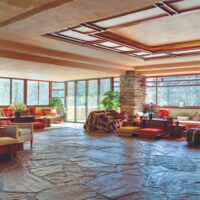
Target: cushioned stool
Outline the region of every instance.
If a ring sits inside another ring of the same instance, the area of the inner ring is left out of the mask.
[[[19,149],[19,145],[20,145],[19,141],[15,138],[7,137],[0,137],[0,155],[8,155],[9,158],[12,159],[16,157],[16,154]],[[22,143],[21,143],[22,145],[24,144]]]
[[[155,139],[160,138],[164,135],[164,131],[162,129],[148,128],[143,128],[145,129],[141,129],[139,132],[139,137],[151,139]]]
[[[37,122],[33,122],[33,128],[34,130],[39,129],[44,129],[45,126],[44,122],[35,121]]]
[[[117,130],[118,137],[119,136],[129,136],[130,137],[137,134],[138,136],[138,133],[141,128],[140,127],[126,126],[124,127],[122,127]]]

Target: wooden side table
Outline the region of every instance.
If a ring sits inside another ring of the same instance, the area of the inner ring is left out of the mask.
[[[182,137],[185,130],[185,125],[177,125],[172,124],[168,125],[168,132],[171,137]]]

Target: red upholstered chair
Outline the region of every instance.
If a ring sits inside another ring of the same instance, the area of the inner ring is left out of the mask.
[[[161,138],[164,134],[164,131],[162,129],[150,128],[143,128],[145,129],[141,129],[139,132],[139,137],[151,139]]]

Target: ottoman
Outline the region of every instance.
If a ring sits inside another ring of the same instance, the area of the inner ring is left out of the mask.
[[[139,137],[151,139],[156,139],[160,138],[164,135],[164,131],[162,129],[150,128],[143,128],[145,129],[141,129],[139,132]]]
[[[44,129],[45,126],[44,122],[35,121],[37,122],[33,122],[33,128],[34,130],[39,129]]]
[[[129,136],[130,137],[137,134],[138,136],[138,133],[141,128],[140,127],[126,126],[124,127],[122,127],[117,130],[118,137],[119,136]]]
[[[16,154],[19,149],[20,151],[21,145],[23,145],[23,143],[19,143],[19,142],[16,138],[6,137],[0,137],[0,156],[5,155],[6,155],[10,158],[8,159],[12,159],[16,157]]]

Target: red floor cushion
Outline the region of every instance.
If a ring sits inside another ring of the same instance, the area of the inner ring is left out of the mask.
[[[139,132],[139,137],[151,139],[154,139],[159,138],[163,136],[164,132],[162,129],[148,128],[143,128],[145,129],[141,129]]]
[[[39,129],[44,129],[45,125],[44,126],[44,122],[40,122],[38,120],[37,122],[33,122],[33,128],[34,130]]]

